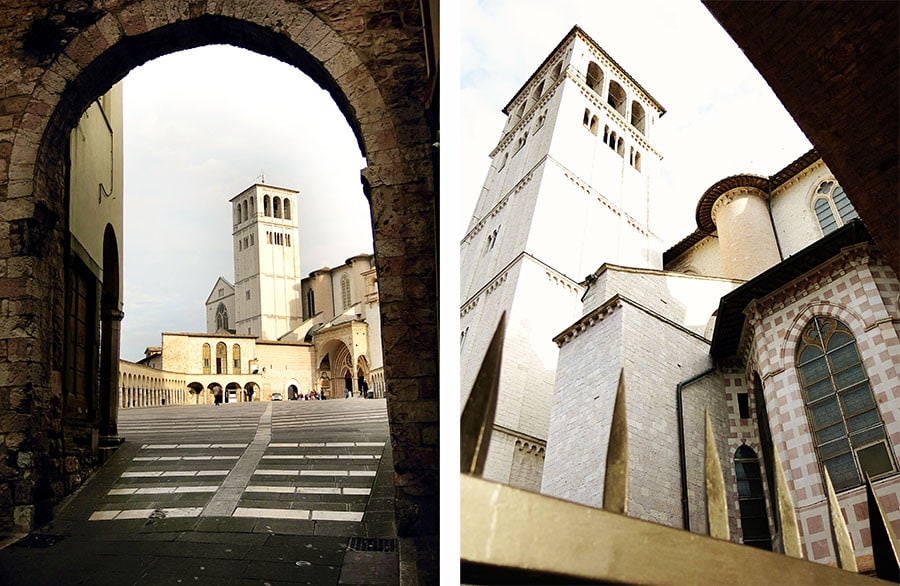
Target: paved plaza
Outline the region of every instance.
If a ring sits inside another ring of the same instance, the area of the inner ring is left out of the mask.
[[[127,441],[85,486],[59,508],[53,523],[0,551],[0,584],[58,585],[255,584],[399,584],[398,543],[395,530],[391,454],[384,400],[324,400],[159,407],[120,411],[119,432]]]

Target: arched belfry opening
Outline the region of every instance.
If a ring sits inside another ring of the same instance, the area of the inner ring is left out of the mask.
[[[63,332],[68,315],[65,284],[72,260],[63,253],[69,247],[67,186],[68,135],[88,106],[134,68],[161,55],[210,44],[229,44],[270,56],[301,69],[332,96],[354,133],[367,165],[362,172],[370,205],[382,300],[382,334],[385,349],[384,364],[395,467],[398,532],[402,535],[436,535],[438,523],[437,446],[421,446],[408,438],[423,438],[422,428],[437,428],[437,324],[435,231],[436,195],[436,61],[428,14],[418,14],[425,4],[413,3],[385,19],[384,8],[353,1],[309,10],[298,4],[262,0],[235,7],[231,2],[197,3],[182,11],[165,0],[113,0],[100,9],[88,4],[83,7],[42,6],[35,0],[23,0],[23,18],[0,16],[7,45],[17,49],[0,57],[19,95],[0,97],[0,105],[8,115],[0,119],[4,136],[14,137],[8,149],[0,149],[0,160],[9,177],[0,187],[0,199],[17,199],[17,212],[1,219],[10,236],[8,249],[0,250],[0,259],[21,257],[34,275],[33,282],[4,282],[13,312],[0,328],[2,338],[26,340],[30,352],[12,352],[0,359],[0,374],[13,374],[35,399],[8,407],[36,422],[57,422],[49,428],[32,427],[24,431],[37,456],[0,483],[18,498],[16,505],[0,504],[0,528],[33,529],[37,486],[52,487],[47,499],[55,504],[95,469],[96,456],[90,445],[69,445],[59,384],[65,369],[65,343],[55,332]],[[111,362],[93,366],[94,381],[116,362],[114,314],[126,301],[96,280],[104,326],[100,338]],[[97,406],[100,416],[86,420],[93,429],[114,435],[115,421],[103,419],[104,398]],[[29,31],[53,29],[55,37],[38,43]],[[69,19],[65,28],[44,26],[56,17]],[[109,248],[121,256],[121,238],[111,238]],[[417,458],[403,457],[406,449],[417,449]],[[74,473],[66,461],[79,463]]]

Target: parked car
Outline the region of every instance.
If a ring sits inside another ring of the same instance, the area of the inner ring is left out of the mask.
[[[282,401],[283,397],[281,393],[273,393],[271,399],[273,401]]]

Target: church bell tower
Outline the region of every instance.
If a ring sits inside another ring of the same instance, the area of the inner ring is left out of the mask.
[[[466,234],[461,243],[461,406],[465,403],[501,312],[507,312],[507,326],[494,428],[484,477],[539,491],[556,368],[557,348],[551,339],[580,317],[583,278],[605,263],[657,269],[662,267],[662,242],[651,230],[649,214],[652,179],[662,155],[652,143],[655,126],[666,110],[583,30],[576,26],[568,33],[503,109],[508,119],[491,156],[492,162]]]
[[[301,321],[299,230],[296,200],[299,191],[257,183],[231,199],[233,215],[236,333],[242,335],[254,335],[263,340],[275,340],[299,325]]]

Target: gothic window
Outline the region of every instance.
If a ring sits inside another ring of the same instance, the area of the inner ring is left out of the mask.
[[[248,201],[246,200],[245,199],[242,205],[243,211],[243,221],[247,221],[249,218],[249,210]]]
[[[314,293],[312,289],[307,291],[307,318],[312,318],[315,314],[315,302]]]
[[[204,343],[202,347],[202,374],[210,374],[210,369],[211,349],[210,344]]]
[[[598,127],[598,123],[599,119],[595,114],[591,119],[589,127],[590,132],[596,136],[597,135]]]
[[[544,124],[547,116],[547,112],[546,110],[538,117],[537,129],[540,129]]]
[[[894,472],[897,466],[887,446],[884,425],[859,354],[855,338],[846,325],[833,317],[816,316],[805,326],[798,345],[796,362],[809,420],[809,424],[820,462],[826,467],[836,491],[852,488],[863,483],[865,474],[875,478]]]
[[[249,242],[250,246],[253,246],[254,244],[254,235],[252,234],[250,234],[249,238]]]
[[[283,201],[283,214],[285,220],[291,220],[291,204],[290,199],[286,198]]]
[[[270,217],[271,216],[270,207],[270,197],[266,194],[263,199],[263,215],[266,216]]]
[[[290,234],[285,234],[285,240],[286,246],[290,247],[291,245]]]
[[[217,308],[216,313],[216,326],[217,330],[228,330],[229,323],[228,322],[228,313],[226,308],[224,304],[220,303]]]
[[[235,208],[234,220],[234,224],[239,224],[241,221],[241,207],[240,203],[236,203]]]
[[[597,63],[591,61],[588,65],[586,78],[587,84],[592,90],[598,94],[602,94],[603,76],[603,72]]]
[[[588,108],[585,108],[583,116],[583,126],[588,127],[590,119],[590,112]]]
[[[240,240],[238,240],[239,248],[239,253],[242,249],[242,241]]]
[[[273,217],[278,218],[282,218],[281,207],[281,198],[277,197],[273,197]]]
[[[641,172],[641,154],[639,151],[635,151],[634,167],[637,171]]]
[[[502,156],[499,167],[498,168],[498,172],[504,168],[508,158],[508,153],[504,152]]]
[[[250,204],[250,214],[254,216],[256,215],[256,206],[255,199],[252,195],[249,200]]]
[[[350,280],[348,275],[344,274],[341,279],[341,290],[343,310],[349,308],[351,304],[351,299]]]
[[[527,140],[528,134],[527,130],[518,140],[513,154],[515,154],[523,148]]]
[[[625,116],[626,102],[626,95],[624,90],[620,84],[613,80],[610,80],[609,85],[609,90],[607,102],[613,109],[623,116]]]
[[[603,139],[603,143],[607,144],[609,140],[609,126],[605,124]]]
[[[243,240],[243,247],[244,249],[248,248],[248,237],[245,237]]]
[[[227,365],[227,347],[223,342],[219,342],[216,347],[216,374],[222,374],[226,373]]]
[[[615,146],[617,141],[617,135],[615,131],[612,131],[609,136],[608,146],[612,149],[615,150]]]
[[[624,139],[621,137],[619,137],[616,144],[616,151],[619,155],[624,157],[625,148],[624,143]]]
[[[233,374],[241,374],[241,349],[239,344],[234,344],[232,349],[233,367]]]
[[[739,509],[744,544],[771,551],[772,545],[767,512],[760,465],[756,454],[750,447],[743,445],[737,449],[734,458],[734,463],[738,488]]]
[[[816,190],[813,201],[813,207],[824,236],[825,236],[858,216],[842,187],[833,180],[829,180],[821,183]]]
[[[518,122],[524,116],[525,110],[525,104],[523,103],[518,109],[516,113],[515,123],[516,122]]]
[[[632,101],[631,122],[632,126],[638,130],[641,134],[645,134],[645,112],[641,104],[636,101]]]

